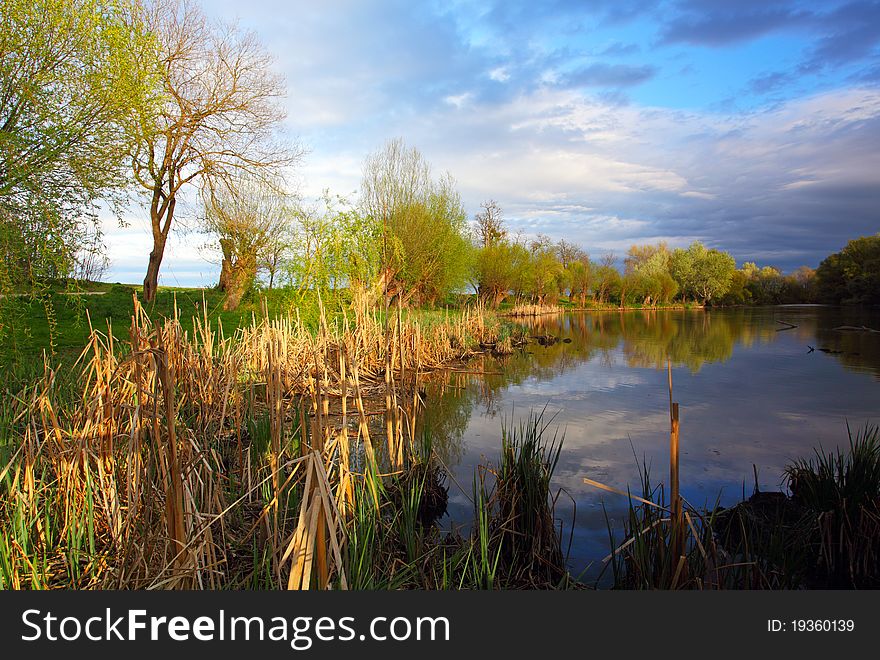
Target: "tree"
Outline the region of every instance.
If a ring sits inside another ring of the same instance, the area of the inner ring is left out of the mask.
[[[556,255],[555,249],[543,247],[534,251],[532,255],[532,264],[529,292],[538,304],[555,303],[561,288],[561,279],[564,274],[564,270]]]
[[[532,254],[520,238],[511,244],[511,256],[513,277],[511,287],[517,301],[522,302],[530,293],[534,276],[534,262]]]
[[[272,72],[271,59],[252,33],[210,21],[196,5],[186,0],[154,0],[149,7],[147,22],[156,43],[154,56],[159,63],[161,100],[158,111],[142,114],[134,126],[135,143],[131,153],[134,177],[148,196],[153,240],[144,286],[144,299],[151,302],[156,294],[159,272],[180,192],[188,183],[197,182],[207,189],[229,186],[235,178],[247,175],[256,179],[271,180],[280,168],[295,161],[301,153],[283,148],[275,139],[278,127],[285,114],[280,101],[284,91],[283,81]]]
[[[747,278],[745,285],[751,301],[758,304],[779,304],[782,300],[785,283],[783,275],[777,268],[770,266],[758,267],[755,263],[748,262],[742,266]]]
[[[93,266],[103,263],[95,204],[98,198],[113,202],[126,184],[125,155],[129,144],[127,126],[130,115],[149,109],[152,74],[146,55],[150,44],[136,0],[0,0],[0,289],[26,290],[45,278],[67,278],[78,270],[94,275]]]
[[[739,305],[751,302],[751,293],[747,287],[748,281],[748,276],[743,269],[738,269],[733,273],[728,291],[724,295],[721,301],[723,305]]]
[[[619,284],[619,304],[621,308],[626,307],[629,295],[635,293],[637,296],[640,289],[643,285],[643,277],[638,274],[633,272],[629,272],[624,274],[620,279]]]
[[[594,278],[593,267],[586,254],[583,254],[579,260],[571,262],[568,267],[570,292],[572,300],[577,297],[582,308],[586,303],[586,299],[591,287]]]
[[[615,261],[615,254],[609,252],[603,256],[598,267],[595,269],[594,286],[596,300],[599,304],[606,302],[612,293],[619,287],[621,279],[620,274],[614,265]]]
[[[266,272],[268,276],[267,286],[269,290],[273,289],[277,277],[281,270],[288,255],[292,249],[294,243],[290,223],[286,223],[279,228],[277,232],[269,236],[262,258],[259,264],[259,269]]]
[[[714,249],[708,249],[698,241],[693,243],[686,249],[676,249],[671,255],[669,261],[669,270],[685,297],[690,295],[706,304],[715,298],[723,296],[729,288],[736,266],[735,261],[731,255]]]
[[[356,309],[362,309],[361,302],[375,299],[376,291],[372,289],[381,268],[381,227],[370,217],[365,215],[345,198],[325,190],[319,205],[297,208],[292,213],[293,223],[290,229],[290,258],[283,261],[283,271],[302,296],[311,291],[335,291],[347,284]]]
[[[439,298],[463,286],[467,279],[472,261],[472,245],[467,239],[467,223],[464,208],[451,176],[446,173],[432,188],[425,203],[413,205],[407,212],[405,222],[394,225],[393,229],[403,257],[399,273],[404,302],[412,296],[420,303],[433,303]]]
[[[880,234],[850,240],[840,252],[830,255],[821,262],[816,272],[816,284],[819,295],[823,301],[835,303],[874,304],[880,303]]]
[[[816,277],[816,270],[806,266],[801,266],[788,277],[786,277],[786,292],[785,297],[786,301],[791,302],[808,303],[815,302],[817,298]]]
[[[474,268],[478,293],[483,302],[494,307],[498,306],[515,286],[517,274],[516,270],[517,262],[515,245],[506,240],[500,240],[478,249],[475,258],[475,264]]]
[[[364,212],[382,226],[382,270],[379,283],[388,303],[395,294],[405,303],[412,299],[422,302],[430,302],[464,285],[468,277],[472,259],[471,244],[467,237],[467,217],[453,178],[448,173],[436,181],[432,180],[430,166],[417,149],[407,148],[402,140],[395,138],[365,160],[361,191],[361,201]]]
[[[658,291],[658,301],[664,304],[668,304],[672,302],[679,290],[678,285],[669,272],[663,272],[656,276],[659,284]]]
[[[208,231],[218,236],[222,254],[219,289],[227,294],[223,307],[226,311],[236,309],[245,293],[254,285],[258,271],[269,255],[277,236],[283,235],[289,220],[286,201],[279,188],[260,179],[245,176],[232,180],[231,185],[204,189],[205,223]]]
[[[507,231],[504,225],[502,208],[495,200],[488,200],[481,204],[482,211],[475,214],[475,221],[479,242],[482,247],[486,248],[506,239],[507,235]]]
[[[561,239],[556,246],[557,256],[564,269],[573,263],[586,257],[586,253],[579,247],[563,239]]]
[[[629,273],[634,271],[649,272],[656,275],[659,270],[668,270],[669,255],[670,255],[667,244],[664,240],[655,245],[650,244],[642,245],[632,245],[629,249],[626,257],[624,261],[625,267],[625,272]]]

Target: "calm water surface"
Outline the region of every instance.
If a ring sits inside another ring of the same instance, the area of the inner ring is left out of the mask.
[[[516,421],[544,408],[551,430],[565,436],[553,485],[568,492],[560,497],[556,512],[568,535],[573,529],[570,569],[592,575],[609,548],[605,510],[620,538],[627,499],[582,484],[585,476],[618,488],[639,487],[639,462],[649,463],[654,482],[668,479],[668,400],[666,359],[672,360],[675,399],[681,404],[681,478],[683,495],[696,506],[734,503],[753,491],[756,469],[761,490],[780,490],[784,466],[793,458],[808,456],[817,445],[830,449],[846,441],[846,422],[853,428],[880,421],[880,333],[834,331],[841,325],[880,327],[880,311],[812,306],[785,306],[749,309],[570,314],[540,318],[533,326],[534,333],[555,335],[572,340],[545,347],[530,345],[527,352],[499,360],[485,358],[467,365],[482,375],[453,374],[429,387],[428,418],[440,452],[461,488],[451,479],[448,525],[464,525],[472,519],[471,491],[475,466],[498,461],[501,421]],[[778,320],[798,326],[788,330]]]

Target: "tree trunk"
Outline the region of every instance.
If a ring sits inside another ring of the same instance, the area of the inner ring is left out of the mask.
[[[220,243],[223,254],[219,284],[219,288],[227,294],[223,307],[225,311],[231,311],[236,309],[252,284],[256,276],[257,268],[256,258],[252,256],[235,256],[232,242],[228,239],[221,239]]]
[[[227,294],[223,307],[224,311],[231,311],[236,309],[252,284],[255,277],[255,270],[243,267],[235,267],[229,271],[229,276],[227,282],[227,286],[225,290]]]
[[[154,301],[157,292],[159,271],[165,248],[165,238],[159,239],[154,238],[154,246],[149,256],[147,273],[143,282],[143,293],[144,301],[150,303]]]
[[[163,257],[168,235],[176,204],[176,200],[172,193],[169,197],[167,204],[163,209],[159,204],[160,189],[156,188],[153,193],[153,198],[151,206],[151,221],[153,240],[154,245],[149,257],[148,267],[144,282],[144,302],[153,302],[157,293],[159,270]]]

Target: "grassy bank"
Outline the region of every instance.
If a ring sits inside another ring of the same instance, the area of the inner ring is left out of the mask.
[[[335,588],[565,586],[568,582],[548,486],[559,448],[541,443],[543,427],[537,419],[504,435],[498,469],[480,471],[474,482],[475,524],[472,536],[441,536],[434,520],[445,508],[444,477],[432,460],[430,433],[418,434],[419,380],[426,371],[461,360],[498,342],[505,326],[479,312],[432,319],[424,325],[401,314],[387,323],[365,309],[332,323],[322,313],[316,332],[290,317],[257,319],[229,334],[202,309],[185,329],[180,313],[155,321],[135,300],[127,337],[93,330],[75,369],[56,370],[47,358],[39,378],[15,392],[6,391],[0,411],[0,588]]]

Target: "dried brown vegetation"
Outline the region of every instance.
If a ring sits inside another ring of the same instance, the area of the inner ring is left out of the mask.
[[[123,343],[95,329],[80,359],[81,378],[75,393],[58,386],[59,375],[47,362],[42,379],[18,393],[7,416],[14,440],[0,470],[4,498],[0,507],[0,581],[6,588],[218,588],[255,586],[274,588],[347,587],[346,533],[355,511],[381,505],[384,481],[393,480],[420,459],[416,446],[419,380],[425,372],[473,354],[481,343],[492,343],[497,329],[478,311],[424,326],[400,316],[385,323],[363,308],[352,322],[328,323],[322,312],[319,332],[311,333],[294,317],[258,320],[228,336],[205,317],[193,320],[193,333],[185,332],[177,316],[152,323],[136,301],[129,338]]]

